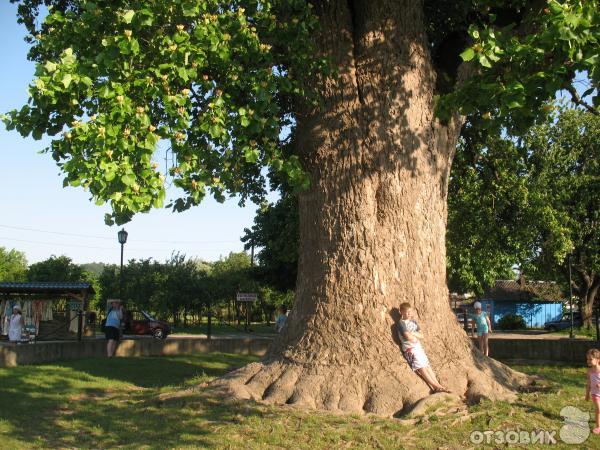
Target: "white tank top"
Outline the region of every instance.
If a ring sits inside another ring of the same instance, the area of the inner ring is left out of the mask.
[[[22,331],[22,323],[21,325],[22,315],[13,314],[10,320],[8,336],[10,341],[17,341],[21,339]]]

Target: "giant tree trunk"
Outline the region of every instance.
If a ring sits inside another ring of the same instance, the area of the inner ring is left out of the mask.
[[[445,274],[446,197],[449,172],[460,125],[457,120],[443,126],[434,117],[434,77],[424,29],[421,2],[409,1],[363,1],[319,1],[315,9],[321,20],[320,50],[340,69],[338,78],[317,81],[323,102],[318,110],[305,111],[298,118],[298,145],[311,177],[311,189],[300,196],[300,259],[295,303],[283,332],[264,361],[244,367],[222,381],[235,396],[277,403],[288,403],[314,408],[393,415],[405,411],[430,392],[426,384],[408,368],[396,341],[394,309],[402,302],[410,302],[425,334],[424,345],[434,369],[443,384],[469,399],[509,397],[519,378],[513,371],[475,351],[450,309]]]

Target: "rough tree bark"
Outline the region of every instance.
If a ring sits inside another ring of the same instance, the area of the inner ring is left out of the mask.
[[[576,269],[580,279],[579,283],[572,282],[573,291],[580,300],[580,308],[583,324],[588,329],[592,327],[592,317],[594,312],[595,300],[600,287],[600,277],[597,277],[594,272],[588,273],[587,271],[580,269]]]
[[[339,77],[317,81],[323,103],[318,110],[304,111],[298,118],[297,142],[311,177],[311,188],[300,196],[300,252],[296,299],[285,329],[263,361],[242,368],[217,383],[238,398],[250,398],[278,404],[286,403],[312,408],[393,415],[408,411],[416,402],[430,394],[426,384],[411,371],[402,356],[396,340],[394,308],[402,302],[410,302],[425,334],[424,347],[441,382],[468,400],[508,398],[523,376],[475,351],[450,310],[445,274],[446,195],[451,162],[460,127],[458,119],[442,125],[434,116],[435,75],[427,45],[421,1],[339,1],[316,2],[315,9],[321,20],[320,50],[339,68]]]

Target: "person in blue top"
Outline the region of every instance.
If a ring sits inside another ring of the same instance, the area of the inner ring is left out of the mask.
[[[275,320],[275,326],[276,330],[278,333],[282,331],[284,325],[287,318],[287,312],[285,307],[281,305],[278,309],[278,314]]]
[[[108,342],[107,345],[107,356],[112,357],[114,356],[118,342],[120,338],[120,326],[123,315],[122,308],[120,300],[112,299],[109,302],[110,306],[108,310],[105,325],[105,335]]]
[[[488,337],[492,330],[491,322],[487,313],[482,311],[482,306],[480,302],[475,302],[474,304],[475,314],[469,314],[469,318],[474,322],[476,326],[479,344],[479,348],[484,355],[489,356]],[[473,335],[473,328],[471,325],[471,332]]]

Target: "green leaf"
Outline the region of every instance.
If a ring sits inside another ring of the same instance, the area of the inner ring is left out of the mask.
[[[194,1],[185,1],[182,6],[183,10],[183,15],[187,17],[192,17],[196,16],[199,12],[199,9],[198,2]]]
[[[179,67],[178,70],[178,74],[181,79],[185,81],[188,81],[189,79],[187,71],[185,67]]]
[[[581,96],[582,98],[587,96],[593,93],[595,89],[596,88],[592,87],[583,92]]]
[[[50,61],[48,61],[44,64],[44,68],[45,68],[47,72],[51,73],[55,71],[58,65]]]
[[[554,1],[550,1],[548,4],[548,6],[551,12],[555,15],[556,15],[560,14],[563,10],[561,6],[558,2]]]
[[[157,197],[154,198],[152,203],[154,208],[162,208],[164,204],[165,192],[165,191],[161,189],[158,194]]]
[[[139,53],[140,47],[138,40],[134,38],[133,37],[130,41],[130,46],[131,52],[135,55],[137,55]]]
[[[460,54],[460,55],[463,60],[464,61],[468,61],[472,60],[475,55],[475,53],[473,49],[471,48],[467,48],[467,49]]]
[[[257,148],[246,148],[244,151],[244,156],[247,162],[251,163],[255,163],[258,161],[260,154]]]
[[[479,63],[483,66],[487,68],[491,68],[492,66],[492,65],[488,58],[484,55],[479,58]]]
[[[65,74],[62,79],[61,82],[64,86],[66,88],[68,88],[72,80],[73,79],[71,74]]]
[[[132,20],[135,14],[135,11],[131,10],[127,10],[123,15],[123,21],[127,24],[131,23]]]
[[[121,177],[121,181],[127,186],[131,186],[135,183],[136,179],[134,175],[132,174],[126,174]]]

